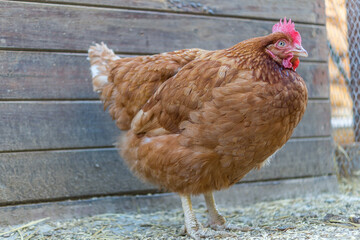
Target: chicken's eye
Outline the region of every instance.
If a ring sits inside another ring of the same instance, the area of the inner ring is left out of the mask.
[[[279,47],[285,47],[286,46],[286,42],[284,41],[279,41],[278,44]]]

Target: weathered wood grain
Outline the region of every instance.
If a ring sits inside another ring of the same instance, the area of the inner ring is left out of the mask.
[[[9,202],[18,202],[69,198],[120,193],[139,192],[142,190],[148,190],[155,189],[155,187],[142,183],[132,176],[125,164],[119,156],[117,149],[96,149],[61,151],[48,151],[17,153],[4,153],[0,154],[0,178],[1,185],[0,192],[0,205]]]
[[[329,98],[330,94],[329,84],[328,67],[327,63],[317,63],[301,62],[298,68],[297,67],[297,71],[300,75],[305,80],[308,90],[308,96],[310,99],[313,98]]]
[[[330,136],[331,132],[331,127],[330,123],[331,115],[331,106],[329,100],[313,100],[308,102],[307,108],[302,120],[301,120],[299,124],[294,131],[293,136],[298,137],[321,136]]]
[[[6,101],[0,103],[0,151],[14,151],[38,149],[53,149],[76,148],[94,147],[111,146],[115,143],[120,132],[116,127],[114,123],[106,112],[103,112],[103,108],[101,103],[96,101],[78,101],[74,102],[70,101],[41,101],[35,102],[31,101],[17,102]],[[294,133],[293,137],[326,136],[330,136],[329,113],[329,101],[310,101],[307,110],[303,119]]]
[[[181,208],[181,204],[180,199],[177,194],[171,193],[163,193],[161,194],[126,196],[121,196],[103,197],[70,201],[61,201],[0,207],[0,226],[8,227],[10,225],[20,224],[47,217],[49,217],[53,220],[77,218],[109,213],[151,213],[168,209]],[[226,208],[230,207],[247,206],[262,201],[268,201],[291,198],[310,196],[326,193],[333,193],[338,191],[337,186],[337,181],[335,176],[323,176],[311,178],[290,179],[275,181],[248,183],[238,184],[227,190],[215,193],[215,198],[218,205]],[[191,198],[195,208],[199,208],[200,203],[203,208],[204,200],[202,196]]]
[[[145,184],[133,177],[119,156],[116,149],[86,149],[82,150],[48,151],[17,153],[0,153],[0,172],[5,173],[0,175],[1,186],[0,191],[0,204],[23,202],[30,201],[34,202],[39,201],[61,199],[72,197],[94,196],[144,191],[154,191],[156,187]],[[331,153],[330,138],[291,140],[279,151],[270,166],[266,167],[259,171],[252,172],[243,181],[256,181],[289,178],[307,176],[318,176],[330,174],[333,169],[329,161]]]
[[[325,2],[322,0],[297,0],[295,5],[293,0],[269,0],[265,3],[261,0],[247,0],[243,1],[231,0],[224,1],[212,0],[132,0],[104,0],[100,1],[96,0],[44,0],[41,2],[48,2],[89,5],[113,7],[137,9],[152,10],[169,11],[195,13],[214,15],[224,15],[240,17],[246,17],[277,20],[282,16],[290,16],[295,21],[299,21],[308,23],[325,24]]]
[[[334,165],[332,161],[330,161],[332,153],[331,137],[325,138],[301,139],[292,139],[281,149],[276,153],[270,161],[270,163],[259,170],[252,170],[242,181],[275,180],[275,179],[290,178],[316,176],[329,174],[334,172]]]
[[[118,9],[105,9],[89,7],[65,6],[49,4],[10,2],[3,0],[0,4],[0,24],[2,28],[0,40],[0,48],[7,49],[50,49],[58,51],[86,51],[91,43],[104,41],[116,51],[124,53],[152,53],[168,51],[178,49],[198,47],[211,50],[226,48],[248,38],[260,36],[270,33],[274,22],[233,18],[200,16],[185,14],[179,14],[155,12],[133,11]],[[309,53],[309,60],[327,61],[326,31],[325,26],[320,26],[297,24],[297,29],[301,32],[303,45]]]
[[[102,105],[92,90],[88,63],[85,52],[92,43],[103,41],[117,52],[128,55],[156,53],[185,48],[221,49],[231,46],[242,40],[270,33],[272,26],[280,17],[291,16],[296,25],[302,36],[303,45],[309,52],[308,62],[302,61],[298,70],[307,82],[310,98],[326,99],[330,96],[327,75],[327,51],[324,6],[324,0],[298,0],[295,5],[292,0],[247,0],[243,1],[189,0],[106,0],[102,1],[88,0],[64,0],[0,1],[0,205],[101,196],[154,191],[154,187],[140,182],[129,172],[113,146],[120,132],[107,114],[103,112]],[[218,196],[230,195],[230,199],[237,199],[239,195],[245,197],[240,201],[251,202],[255,199],[294,196],[300,192],[320,192],[333,186],[334,179],[320,177],[308,180],[271,180],[310,176],[323,176],[332,172],[331,151],[330,105],[328,100],[310,100],[304,118],[295,131],[292,139],[277,154],[268,167],[252,172],[244,179],[245,183],[236,185],[235,190],[241,187],[242,191],[222,191]],[[115,202],[110,200],[106,206],[101,200],[84,201],[78,205],[55,203],[55,207],[27,206],[25,211],[18,207],[0,208],[0,224],[29,216],[58,216],[106,212],[110,209],[137,209],[139,203],[133,198],[117,197]],[[144,199],[153,203],[147,206],[159,205],[158,200]],[[259,183],[249,183],[249,181],[268,181]],[[225,203],[231,203],[228,196]]]
[[[0,151],[7,151],[31,149],[48,149],[77,148],[107,146],[112,146],[116,141],[120,131],[115,126],[108,114],[103,112],[103,108],[101,103],[96,101],[82,102],[53,102],[0,102]]]
[[[159,194],[130,196],[121,196],[103,197],[70,201],[61,201],[0,207],[0,226],[8,227],[10,225],[20,224],[47,217],[49,217],[54,220],[77,218],[109,213],[153,213],[157,211],[163,211],[167,209],[172,209],[181,208],[181,204],[179,196],[173,193],[163,193]],[[225,191],[215,192],[215,198],[218,206],[223,208],[243,206],[247,206],[262,201],[269,201],[290,198],[295,198],[309,196],[315,196],[319,194],[338,192],[336,176],[322,176],[313,178],[291,179],[264,182],[246,183],[236,185]],[[204,207],[204,200],[202,196],[192,198],[194,208],[199,208],[200,203]]]
[[[0,99],[18,99],[16,100],[30,99],[99,99],[98,94],[93,92],[89,61],[86,58],[86,54],[77,54],[33,52],[11,51],[0,51]]]
[[[5,51],[0,51],[0,99],[12,99],[16,100],[27,99],[98,99],[98,95],[93,92],[89,67],[89,63],[86,59],[86,54],[55,53],[41,52]],[[329,92],[327,66],[325,63],[315,63],[301,62],[297,71],[305,80],[307,84],[309,92],[309,98],[329,98]]]

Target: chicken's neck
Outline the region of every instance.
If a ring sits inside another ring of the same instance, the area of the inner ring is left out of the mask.
[[[239,69],[249,70],[253,71],[254,76],[255,80],[267,82],[273,84],[277,83],[281,81],[293,81],[296,77],[297,73],[293,69],[289,69],[284,67],[272,59],[266,52],[264,48],[259,43],[252,41],[253,42],[248,42],[244,41],[230,48],[225,50],[226,56],[234,59]]]

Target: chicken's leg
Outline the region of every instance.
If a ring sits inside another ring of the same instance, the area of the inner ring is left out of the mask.
[[[204,196],[206,204],[208,211],[208,221],[207,226],[208,226],[215,230],[239,230],[239,228],[233,225],[229,224],[227,224],[225,218],[218,212],[214,199],[212,191],[204,194]]]
[[[192,208],[192,205],[190,195],[180,195],[183,209],[184,213],[185,223],[185,230],[189,236],[190,236],[195,239],[206,238],[212,238],[221,236],[228,237],[232,236],[233,237],[234,235],[221,231],[213,231],[210,229],[203,228],[203,226],[199,223],[198,222]]]

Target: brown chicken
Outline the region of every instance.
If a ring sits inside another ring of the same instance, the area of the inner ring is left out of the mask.
[[[303,80],[295,71],[300,62],[298,57],[307,57],[307,52],[301,45],[301,38],[291,21],[284,20],[274,25],[272,34],[243,41],[227,49],[212,51],[197,49],[188,49],[154,55],[129,58],[119,58],[103,44],[92,46],[89,50],[94,90],[100,93],[101,99],[119,128],[125,131],[119,143],[122,156],[133,173],[141,179],[173,192],[177,192],[181,197],[185,221],[185,231],[194,238],[207,237],[224,234],[230,227],[216,209],[212,192],[229,187],[244,177],[250,170],[261,167],[270,156],[287,142],[305,112],[307,101],[307,89]],[[190,195],[203,194],[209,211],[208,226],[218,231],[203,228],[197,221],[192,210]]]

